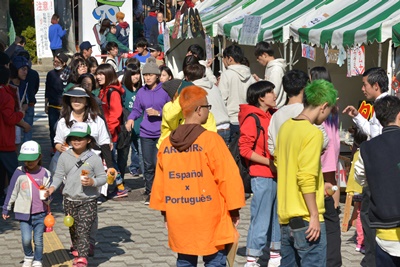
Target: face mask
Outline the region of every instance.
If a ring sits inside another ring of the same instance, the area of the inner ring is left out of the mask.
[[[53,69],[57,70],[61,70],[63,68],[60,66],[58,66]]]

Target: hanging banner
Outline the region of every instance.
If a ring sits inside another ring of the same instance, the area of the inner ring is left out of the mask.
[[[306,44],[302,44],[302,57],[315,61],[315,48]]]
[[[348,51],[348,64],[347,77],[356,76],[362,75],[365,71],[365,47],[363,46],[357,47],[359,46],[352,48],[351,47]]]
[[[169,27],[165,27],[163,35],[164,47],[164,53],[166,53],[170,48],[170,34],[169,34],[170,32]]]
[[[248,15],[250,16],[245,16],[244,19],[243,26],[240,33],[239,44],[242,45],[250,45],[254,46],[256,45],[258,40],[258,36],[260,32],[262,16],[252,16]]]
[[[213,53],[214,55],[213,50],[213,45],[212,41],[213,39],[209,38],[211,37],[207,35],[205,39],[206,56],[206,59],[209,60],[210,60],[214,58]]]
[[[48,36],[48,30],[51,24],[51,19],[54,12],[54,4],[53,0],[34,0],[35,27],[36,35],[37,57],[40,58],[51,58],[53,57]]]

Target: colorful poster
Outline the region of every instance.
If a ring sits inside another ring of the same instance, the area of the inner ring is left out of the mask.
[[[307,58],[311,60],[315,61],[315,48],[306,44],[302,44],[302,57]]]
[[[53,57],[48,36],[48,30],[51,23],[51,19],[54,12],[54,4],[53,0],[34,0],[35,25],[36,36],[37,56],[39,58],[51,58]]]
[[[251,45],[255,46],[256,45],[258,40],[258,36],[260,32],[262,16],[253,16],[249,15],[244,17],[243,25],[240,34],[239,42],[237,42],[241,45]]]
[[[106,18],[110,19],[114,24],[116,21],[116,14],[120,11],[124,13],[125,15],[124,21],[128,22],[131,29],[131,33],[129,37],[129,47],[131,50],[133,46],[132,23],[132,0],[79,0],[78,7],[79,5],[79,13],[80,15],[78,21],[80,22],[79,29],[79,43],[85,41],[89,41],[92,45],[96,45],[93,48],[93,56],[99,57],[101,53],[100,42],[101,44],[101,37],[99,33],[101,21]]]

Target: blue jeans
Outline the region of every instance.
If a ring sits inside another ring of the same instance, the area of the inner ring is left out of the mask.
[[[56,124],[59,119],[60,115],[60,110],[55,108],[49,107],[48,110],[48,119],[50,134],[50,140],[53,150],[55,147],[54,141],[55,133],[55,128]]]
[[[140,170],[142,174],[144,170],[143,165],[142,155],[140,138],[135,139],[137,140],[132,140],[131,145],[131,163],[129,167],[130,172],[134,172],[134,170]]]
[[[272,250],[280,250],[280,241],[281,236],[277,213],[277,201],[276,197],[277,191],[277,183],[276,179],[259,177],[255,177],[251,179],[251,188],[253,192],[253,197],[252,197],[250,210],[251,214],[250,226],[249,227],[247,239],[247,247],[246,254],[250,256],[257,257],[261,256],[263,254],[262,250],[268,243]]]
[[[237,124],[233,125],[235,124],[230,124],[230,138],[229,142],[231,142],[233,138],[236,135],[234,134],[239,134],[240,132],[240,126],[238,124],[236,125]]]
[[[320,236],[317,241],[309,242],[306,238],[307,234],[305,233],[308,228],[309,224],[306,220],[304,222],[306,226],[302,228],[292,230],[289,225],[282,225],[281,228],[282,239],[281,244],[281,255],[282,257],[280,266],[283,267],[303,266],[306,267],[326,267],[326,249],[327,245],[325,223],[323,222],[320,223]]]
[[[226,266],[226,252],[225,250],[221,250],[216,253],[211,255],[203,256],[203,260],[205,264],[206,267],[221,267]],[[195,267],[197,266],[198,256],[196,255],[192,255],[182,254],[178,253],[177,263],[177,267]]]
[[[223,129],[217,130],[218,134],[223,138],[227,146],[228,144],[229,146],[230,134],[230,130],[229,128],[227,129]]]
[[[156,146],[157,142],[158,142],[158,138],[146,138],[142,137],[140,138],[142,151],[144,168],[143,176],[145,180],[145,193],[149,194],[151,193],[152,185],[154,180],[156,163],[157,159],[157,154],[158,150]]]
[[[26,257],[34,257],[34,260],[38,261],[42,261],[43,253],[43,241],[44,223],[44,219],[47,213],[43,212],[42,213],[32,214],[29,221],[20,221],[20,226],[21,232],[22,242],[24,253]],[[33,237],[35,250],[33,253],[32,242],[32,230],[33,232]]]
[[[33,126],[34,114],[34,106],[28,106],[28,108],[25,113],[24,121],[30,125],[31,127]],[[23,142],[29,141],[32,140],[32,136],[33,128],[31,128],[31,130],[27,133],[24,132],[23,135]]]

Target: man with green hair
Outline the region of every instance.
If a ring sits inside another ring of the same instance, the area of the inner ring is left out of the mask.
[[[324,181],[321,169],[320,158],[323,142],[323,133],[312,124],[320,125],[327,118],[336,102],[337,92],[331,83],[324,80],[316,80],[304,88],[304,109],[298,116],[285,122],[281,127],[277,139],[277,145],[275,151],[275,162],[279,176],[277,188],[278,210],[279,223],[281,224],[281,267],[288,266],[314,266],[326,266],[326,233],[323,215],[325,211],[324,204]]]

